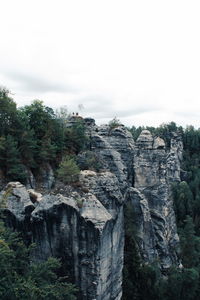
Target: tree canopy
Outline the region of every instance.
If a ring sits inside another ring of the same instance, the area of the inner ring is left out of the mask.
[[[64,156],[77,154],[88,146],[88,139],[85,134],[85,129],[84,124],[81,118],[77,118],[76,122],[70,123],[70,115],[66,113],[66,109],[61,108],[59,112],[55,113],[52,108],[45,106],[41,100],[35,100],[29,105],[19,108],[17,108],[16,104],[9,95],[9,91],[3,88],[0,88],[0,171],[7,180],[18,180],[25,184],[26,182],[28,174],[27,169],[31,169],[34,174],[39,174],[40,168],[44,165],[49,163],[54,169],[58,168]]]

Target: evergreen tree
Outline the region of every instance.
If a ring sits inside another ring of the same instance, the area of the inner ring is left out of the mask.
[[[173,185],[174,201],[174,207],[177,219],[177,222],[183,223],[183,222],[185,219],[186,215],[192,215],[193,213],[192,209],[193,205],[193,195],[187,182],[183,181],[181,182]]]
[[[73,154],[77,154],[81,151],[85,150],[89,141],[85,134],[85,127],[82,120],[77,120],[71,127],[67,127],[65,133],[65,150],[66,148],[68,152]]]
[[[73,157],[67,156],[65,156],[60,164],[60,165],[57,171],[58,175],[58,178],[65,183],[69,183],[74,182],[78,180],[78,175],[80,172],[80,170],[75,161]]]
[[[28,106],[25,106],[21,111],[28,117],[29,123],[30,128],[34,130],[35,136],[35,138],[41,140],[44,136],[48,136],[52,134],[54,124],[55,116],[55,115],[52,109],[48,107],[44,106],[43,102],[39,100],[34,100],[32,104]]]
[[[193,221],[191,217],[187,216],[185,221],[185,225],[180,235],[181,240],[182,258],[183,263],[184,267],[189,268],[197,267],[199,265],[200,261],[200,238],[196,236],[195,235],[195,230]]]
[[[19,150],[21,158],[23,162],[27,167],[34,168],[36,167],[35,156],[36,156],[37,146],[36,141],[34,138],[34,134],[33,130],[29,129],[31,130],[24,130],[21,134],[19,140]]]
[[[199,295],[199,274],[198,270],[193,268],[187,269],[186,268],[183,270],[182,277],[182,292],[180,300],[194,300],[198,299]]]
[[[4,88],[0,88],[0,136],[5,136],[8,134],[13,134],[16,128],[17,118],[17,109],[16,104],[13,100],[13,99],[8,96],[9,95],[9,91],[8,90]]]
[[[8,135],[5,139],[1,139],[0,160],[0,168],[4,170],[6,175],[8,179],[14,181],[18,180],[24,182],[25,182],[26,176],[23,164],[22,163],[20,158],[20,154],[19,150],[17,146],[17,143],[14,138],[10,135]]]
[[[51,139],[47,137],[43,137],[42,141],[41,139],[41,144],[40,149],[39,156],[37,160],[43,162],[50,162],[54,160],[56,156],[56,146],[52,144]]]
[[[37,141],[35,137],[35,133],[33,129],[30,128],[29,119],[24,110],[19,108],[18,112],[18,116],[19,126],[17,130],[16,129],[18,140],[19,149],[23,163],[30,168],[35,167],[36,167],[36,163],[34,157],[36,156],[37,146]]]

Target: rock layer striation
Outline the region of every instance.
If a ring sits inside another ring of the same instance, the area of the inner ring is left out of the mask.
[[[87,118],[85,121],[87,134],[90,138],[90,150],[98,156],[103,163],[102,169],[99,173],[89,170],[81,171],[78,188],[68,187],[50,189],[54,180],[54,175],[51,167],[46,168],[44,173],[46,192],[40,194],[32,189],[28,189],[17,182],[9,183],[2,193],[6,210],[8,225],[22,231],[27,241],[37,243],[32,255],[36,261],[44,260],[53,255],[62,259],[65,271],[78,286],[80,290],[80,300],[119,300],[122,296],[122,281],[124,234],[124,205],[128,206],[133,211],[138,247],[141,256],[146,263],[158,260],[162,269],[168,268],[173,264],[178,264],[177,250],[179,241],[176,229],[170,185],[174,181],[180,181],[180,163],[182,156],[182,143],[178,135],[174,135],[170,149],[166,149],[164,141],[159,137],[153,137],[148,130],[142,132],[135,143],[129,131],[122,124],[112,129],[110,125],[96,126],[93,119]],[[34,187],[32,183],[27,188]],[[30,182],[34,182],[33,175]]]

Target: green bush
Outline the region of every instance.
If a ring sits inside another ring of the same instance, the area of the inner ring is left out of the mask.
[[[99,171],[103,168],[103,162],[96,153],[93,152],[88,150],[89,151],[82,152],[82,153],[78,155],[77,159],[77,163],[80,169],[83,170],[93,170],[98,172]]]
[[[110,128],[110,130],[114,129],[120,126],[121,124],[120,120],[115,117],[108,123],[108,124]]]
[[[58,176],[58,177],[62,182],[67,183],[71,183],[77,181],[78,177],[78,175],[80,172],[80,170],[75,161],[73,157],[69,156],[65,156],[61,163],[60,164],[57,172]]]

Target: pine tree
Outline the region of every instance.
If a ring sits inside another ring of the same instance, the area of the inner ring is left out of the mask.
[[[196,236],[195,235],[195,230],[193,221],[191,217],[187,216],[185,221],[185,225],[183,230],[181,232],[181,236],[180,234],[181,240],[182,258],[184,267],[189,268],[197,267],[199,265],[200,259],[200,238]]]
[[[65,156],[60,164],[60,165],[57,172],[58,174],[58,178],[65,183],[68,183],[77,181],[78,178],[77,177],[80,172],[80,170],[75,161],[73,158],[74,157],[66,156]]]
[[[15,131],[16,127],[17,119],[17,109],[16,104],[13,100],[13,99],[8,96],[9,95],[9,91],[8,90],[4,88],[0,88],[0,136],[6,136],[7,134],[11,134]]]
[[[15,181],[19,180],[20,181],[25,182],[26,176],[25,172],[24,167],[21,161],[20,156],[19,150],[17,146],[17,143],[14,138],[10,135],[8,135],[5,141],[4,154],[4,166],[6,171],[6,175],[9,180],[13,180]]]

